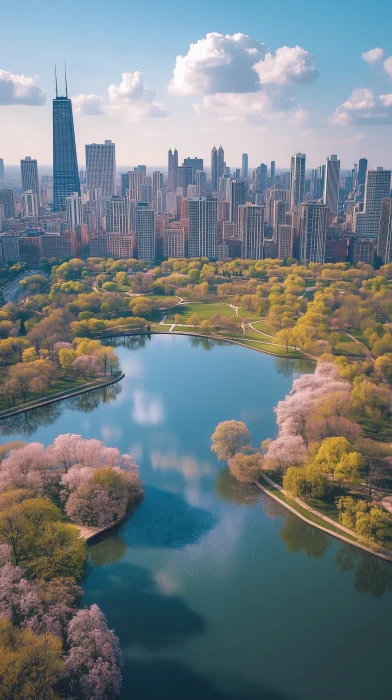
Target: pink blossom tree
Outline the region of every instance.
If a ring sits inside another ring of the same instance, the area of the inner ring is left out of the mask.
[[[72,365],[73,367],[86,381],[99,375],[101,368],[101,364],[98,358],[92,355],[83,354],[78,356],[74,361]]]
[[[109,700],[118,697],[121,686],[121,669],[123,662],[118,639],[113,631],[109,629],[104,615],[97,605],[92,605],[90,609],[79,610],[68,625],[68,643],[70,650],[65,663],[65,670],[72,696],[80,697],[92,700]]]
[[[59,476],[51,459],[50,454],[45,448],[42,443],[34,442],[25,445],[16,449],[11,450],[1,463],[0,468],[0,493],[11,488],[28,488],[38,493],[50,492],[56,486]]]

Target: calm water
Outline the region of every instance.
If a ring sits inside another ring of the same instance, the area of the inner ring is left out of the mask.
[[[392,568],[308,526],[255,489],[236,484],[210,451],[210,436],[219,421],[233,418],[246,421],[256,445],[276,430],[272,408],[290,388],[294,371],[306,371],[306,367],[264,356],[239,347],[167,335],[153,338],[143,347],[118,348],[126,378],[116,387],[29,413],[2,425],[2,441],[17,437],[49,442],[60,432],[80,432],[85,437],[97,437],[132,454],[140,464],[146,499],[120,531],[90,547],[84,604],[98,603],[119,635],[125,659],[123,699],[180,700],[376,700],[390,693],[390,629],[392,605]]]

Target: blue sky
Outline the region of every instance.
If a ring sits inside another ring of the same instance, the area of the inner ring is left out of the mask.
[[[349,167],[362,156],[368,156],[371,165],[392,166],[390,145],[392,132],[392,64],[391,5],[385,0],[370,2],[347,0],[281,2],[202,0],[195,4],[174,1],[133,3],[120,0],[111,4],[70,1],[58,4],[44,0],[34,3],[24,1],[3,6],[0,56],[0,106],[0,155],[10,165],[28,154],[46,164],[51,162],[51,100],[54,92],[53,63],[67,59],[69,91],[74,99],[75,125],[80,165],[84,163],[84,144],[109,138],[116,142],[117,164],[165,164],[168,147],[178,147],[181,157],[199,155],[207,160],[213,143],[223,143],[228,164],[239,165],[242,151],[248,151],[250,166],[275,159],[279,167],[286,167],[293,151],[306,151],[309,168],[320,164],[330,152],[339,154],[343,167]],[[384,51],[364,59],[360,55],[377,47]],[[174,81],[173,74],[177,55],[184,57],[178,64]],[[22,75],[32,79],[26,83],[19,81]],[[189,55],[191,42],[197,46]]]

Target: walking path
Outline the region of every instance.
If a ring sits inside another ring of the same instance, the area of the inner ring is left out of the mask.
[[[373,362],[374,358],[370,351],[365,344],[360,341],[354,336],[346,331],[342,331],[345,335],[358,344],[364,349],[365,353],[369,360],[370,358]]]
[[[378,545],[368,546],[355,539],[350,539],[344,535],[347,534],[352,538],[356,537],[355,533],[351,530],[321,513],[310,506],[300,499],[291,495],[283,488],[266,475],[262,473],[261,478],[285,496],[299,505],[302,509],[307,511],[329,525],[333,526],[334,530],[323,526],[307,518],[300,512],[260,483],[258,480],[255,485],[261,490],[305,522],[335,537],[378,557],[392,562],[392,552],[384,547]],[[335,532],[337,530],[342,532]]]

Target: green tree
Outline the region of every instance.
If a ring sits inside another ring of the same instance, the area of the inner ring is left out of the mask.
[[[262,458],[260,454],[252,454],[248,455],[238,452],[235,456],[229,459],[228,463],[231,474],[240,482],[245,483],[251,483],[257,480],[262,470]]]
[[[327,487],[327,482],[320,469],[312,465],[304,467],[289,467],[283,479],[283,487],[294,496],[303,499],[307,502],[309,498],[320,498],[325,494]]]
[[[227,460],[234,457],[236,453],[251,442],[251,435],[245,424],[241,421],[230,420],[219,423],[211,438],[212,443],[211,450],[216,453],[218,460]]]

